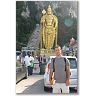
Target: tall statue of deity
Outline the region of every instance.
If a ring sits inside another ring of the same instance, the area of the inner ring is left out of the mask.
[[[47,11],[44,10],[42,11],[43,15],[41,18],[40,24],[41,38],[41,44],[42,42],[41,47],[42,49],[42,44],[43,44],[45,49],[51,49],[53,46],[55,42],[55,47],[57,44],[57,35],[58,21],[57,17],[54,15],[53,14],[52,10],[50,5],[49,4]]]

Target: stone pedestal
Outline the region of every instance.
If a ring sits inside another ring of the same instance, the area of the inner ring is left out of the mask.
[[[54,50],[52,49],[41,49],[40,52],[41,55],[45,55],[44,54],[48,56],[54,56],[55,54],[54,55]]]

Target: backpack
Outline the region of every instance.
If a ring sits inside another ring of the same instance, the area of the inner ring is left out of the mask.
[[[51,58],[53,59],[53,72],[55,72],[54,61],[55,63],[55,58]],[[64,58],[65,66],[65,72],[66,70],[66,58]]]

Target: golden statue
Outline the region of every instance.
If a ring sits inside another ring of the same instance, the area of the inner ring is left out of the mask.
[[[45,47],[43,48],[47,49],[51,49],[53,46],[55,41],[55,47],[57,44],[57,34],[58,20],[56,16],[54,14],[53,16],[52,10],[50,5],[49,4],[47,11],[47,13],[44,9],[42,12],[43,16],[41,18],[40,24],[41,38],[41,48]]]

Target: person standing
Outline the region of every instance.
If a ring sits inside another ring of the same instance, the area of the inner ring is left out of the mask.
[[[17,62],[21,63],[21,53],[18,53],[16,57]]]
[[[30,65],[31,69],[30,72],[31,70],[30,75],[34,74],[33,73],[34,63],[34,58],[31,54],[30,59],[31,67]]]
[[[43,63],[46,63],[46,57],[44,53],[43,59]]]
[[[69,88],[70,80],[69,82],[70,76],[70,65],[67,59],[63,57],[62,58],[62,54],[61,47],[60,46],[56,46],[55,48],[55,52],[56,56],[55,58],[51,60],[50,69],[49,80],[51,84],[52,82],[52,76],[54,72],[55,85],[54,83],[53,87],[53,93],[69,93]]]
[[[31,73],[31,66],[30,68],[31,64],[30,60],[31,62],[30,57],[30,53],[28,51],[27,54],[25,57],[24,61],[28,70],[28,77]]]
[[[40,54],[38,57],[39,64],[39,68],[42,63],[42,56]]]
[[[24,64],[25,64],[24,58],[25,60],[26,52],[24,50],[21,54],[21,63]]]

